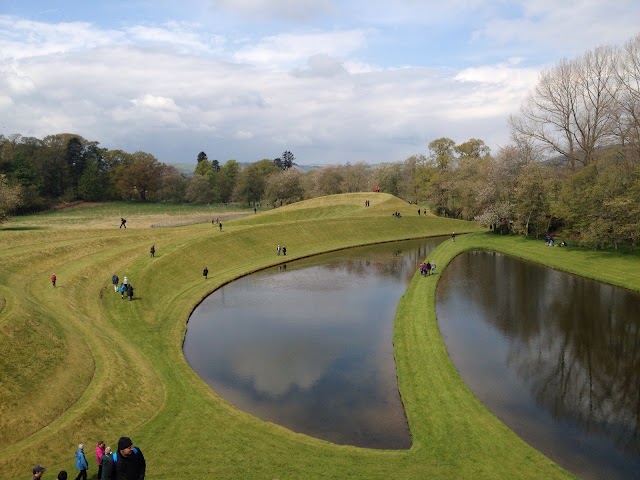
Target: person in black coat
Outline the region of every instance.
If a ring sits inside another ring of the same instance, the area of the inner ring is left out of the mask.
[[[146,462],[141,450],[134,446],[130,438],[126,437],[121,437],[118,442],[118,452],[114,459],[116,480],[144,480],[146,472]]]

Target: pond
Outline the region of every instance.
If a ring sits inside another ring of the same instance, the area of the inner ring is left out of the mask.
[[[184,353],[189,364],[217,393],[239,409],[293,430],[336,443],[373,448],[410,449],[411,439],[398,390],[393,353],[393,322],[398,302],[420,263],[444,238],[440,237],[350,249],[292,262],[244,277],[221,288],[206,298],[192,313],[185,338]]]
[[[466,384],[490,410],[527,442],[567,469],[584,479],[639,479],[640,472],[640,294],[550,269],[500,254],[484,252],[471,252],[456,257],[444,272],[438,286],[436,303],[439,326],[451,358]]]

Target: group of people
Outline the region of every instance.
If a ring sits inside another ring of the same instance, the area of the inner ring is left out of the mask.
[[[395,211],[397,212],[392,213],[392,216],[399,218],[401,217],[401,216],[400,212],[399,212]]]
[[[422,276],[435,275],[436,273],[436,262],[427,260],[426,262],[420,263],[419,268]]]
[[[284,246],[277,245],[277,253],[278,257],[282,252],[282,255],[286,256],[286,250],[287,252],[286,246],[282,245]]]
[[[117,451],[113,452],[110,447],[105,445],[105,441],[99,441],[95,450],[98,469],[97,480],[144,480],[146,472],[146,461],[140,449],[134,446],[132,440],[128,437],[121,437],[118,441]],[[75,467],[78,472],[75,480],[86,480],[89,466],[84,450],[84,444],[80,443],[75,453]],[[40,480],[47,469],[39,464],[34,466],[32,471],[33,475],[32,480]],[[65,469],[58,473],[57,480],[68,480],[68,474]]]
[[[219,230],[222,231],[222,223],[217,217],[213,219],[212,220],[212,225],[217,224],[219,225]]]
[[[119,285],[119,279],[118,275],[114,273],[112,277],[112,283],[114,287],[114,292],[118,292],[121,293],[121,297],[123,300],[126,296],[130,301],[133,299],[134,291],[133,287],[126,276],[124,278],[122,284]]]

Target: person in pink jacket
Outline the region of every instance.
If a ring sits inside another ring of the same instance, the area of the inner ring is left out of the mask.
[[[96,456],[98,468],[98,474],[96,478],[101,479],[102,468],[101,459],[102,457],[105,453],[105,444],[103,440],[99,441],[96,447]]]

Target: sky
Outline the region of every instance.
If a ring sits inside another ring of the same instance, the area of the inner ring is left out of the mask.
[[[482,139],[494,153],[509,142],[508,116],[515,113],[543,70],[601,45],[621,45],[640,33],[640,2],[636,0],[390,0],[112,0],[108,1],[64,0],[0,0],[0,134],[42,137],[59,133],[75,133],[106,148],[148,152],[164,163],[196,163],[197,154],[203,150],[211,160],[249,162],[280,157],[286,149],[294,154],[296,164],[307,165],[396,162],[418,154],[428,154],[428,142],[444,136],[460,143],[472,138]]]

